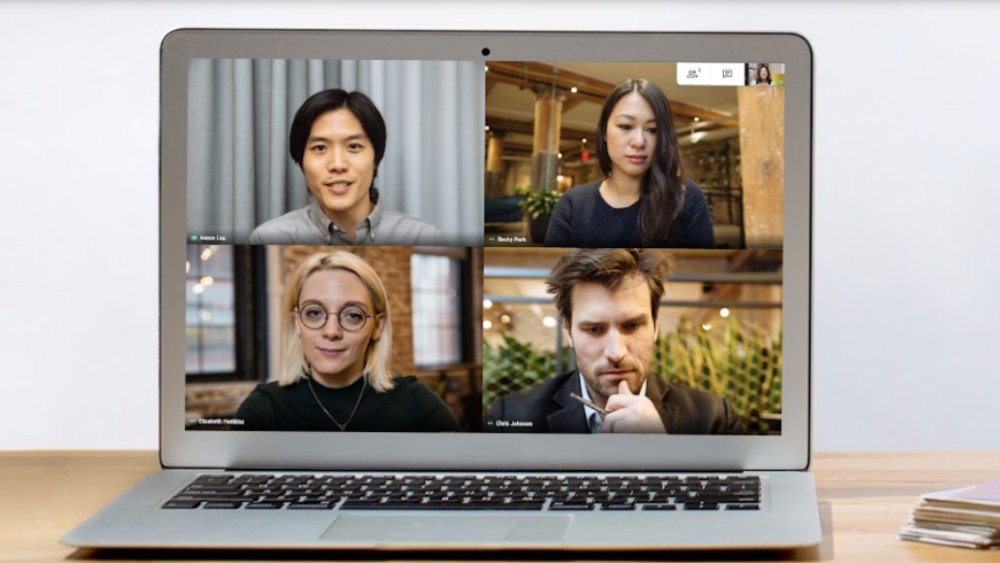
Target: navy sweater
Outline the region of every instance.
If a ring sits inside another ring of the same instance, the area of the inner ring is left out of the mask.
[[[599,194],[600,181],[573,187],[562,196],[553,211],[544,242],[545,246],[592,248],[659,247],[684,248],[714,248],[714,237],[708,207],[703,193],[694,182],[685,181],[684,206],[667,239],[658,243],[645,245],[640,240],[638,224],[639,202],[625,208],[612,208]]]

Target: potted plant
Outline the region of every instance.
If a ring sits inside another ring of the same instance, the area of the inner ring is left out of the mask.
[[[543,243],[553,209],[561,196],[559,192],[549,189],[542,189],[535,191],[527,191],[522,202],[522,211],[529,223],[529,230],[532,242]]]

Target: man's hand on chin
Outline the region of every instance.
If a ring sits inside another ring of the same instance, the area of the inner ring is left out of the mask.
[[[618,393],[610,396],[605,407],[608,412],[603,421],[602,432],[625,433],[665,433],[666,431],[661,419],[652,402],[646,397],[633,394],[630,390],[626,381],[620,381],[618,389]]]

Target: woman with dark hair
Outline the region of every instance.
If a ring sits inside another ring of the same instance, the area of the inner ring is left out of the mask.
[[[772,82],[768,65],[767,63],[759,63],[756,71],[755,78],[755,84],[759,85],[766,84],[770,85]]]
[[[544,242],[546,246],[596,248],[637,247],[710,248],[714,246],[712,224],[704,195],[694,183],[683,179],[679,149],[668,100],[658,86],[644,79],[628,79],[617,86],[606,99],[599,118],[597,146],[598,161],[605,179],[572,188],[562,196],[554,209]]]

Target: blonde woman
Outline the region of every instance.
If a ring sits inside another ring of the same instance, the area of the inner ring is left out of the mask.
[[[459,426],[453,414],[437,395],[413,376],[395,377],[390,370],[392,327],[384,285],[372,267],[353,253],[340,251],[312,255],[301,263],[291,277],[283,305],[284,327],[280,374],[277,381],[258,385],[238,409],[236,416],[246,423],[240,428],[248,430],[299,430],[419,432],[458,431]]]

